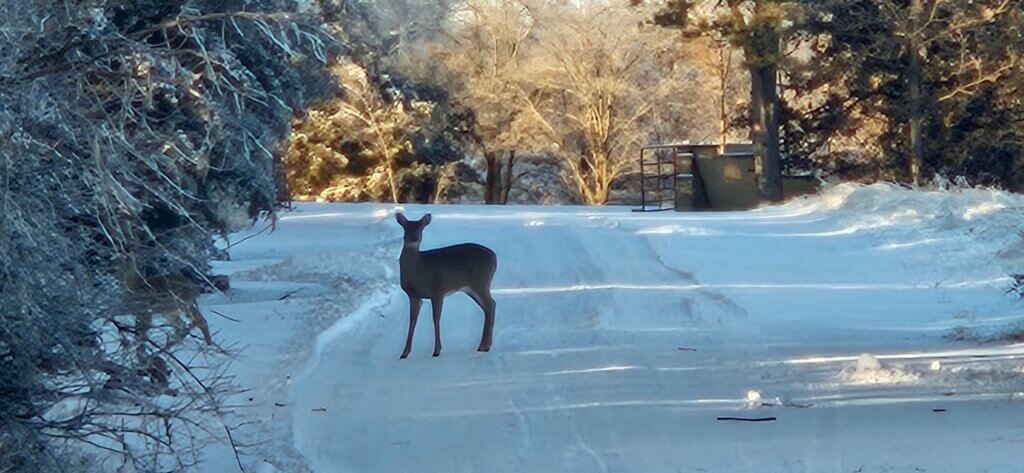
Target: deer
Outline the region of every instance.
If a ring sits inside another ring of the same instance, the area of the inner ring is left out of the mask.
[[[490,292],[491,283],[497,268],[497,256],[490,248],[474,243],[466,243],[424,251],[420,251],[423,230],[431,221],[431,215],[427,214],[417,221],[408,220],[402,213],[396,213],[396,220],[404,228],[404,243],[399,259],[401,289],[408,295],[410,312],[407,338],[401,360],[409,356],[422,300],[430,299],[433,312],[434,340],[433,357],[438,357],[441,351],[440,320],[444,297],[455,292],[464,292],[484,311],[484,325],[480,343],[476,351],[487,352],[491,349],[496,304]]]

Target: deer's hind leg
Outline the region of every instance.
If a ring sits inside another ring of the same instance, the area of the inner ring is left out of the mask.
[[[467,289],[466,292],[480,307],[483,310],[485,318],[483,327],[483,331],[480,344],[477,351],[485,352],[489,351],[492,343],[493,327],[495,314],[496,304],[494,300],[490,295],[489,287],[481,290]]]
[[[434,351],[432,356],[435,357],[439,356],[441,349],[440,326],[440,319],[442,310],[444,294],[436,296],[431,299],[433,311],[434,335],[435,343]]]

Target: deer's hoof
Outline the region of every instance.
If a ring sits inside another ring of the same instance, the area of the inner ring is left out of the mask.
[[[437,352],[433,353],[432,357],[438,357],[440,353],[441,352]]]
[[[403,353],[400,357],[400,359],[405,359],[410,355],[407,353]]]
[[[489,352],[490,348],[491,347],[479,347],[477,351],[480,352]]]

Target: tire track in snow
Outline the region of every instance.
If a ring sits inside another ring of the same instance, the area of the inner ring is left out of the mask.
[[[598,472],[607,473],[610,471],[609,466],[603,458],[583,437],[577,425],[577,420],[574,415],[570,414],[570,422],[571,432],[577,448],[588,455],[594,462]],[[576,465],[566,464],[567,467],[577,466],[576,470],[583,470]],[[569,461],[571,458],[567,458]]]
[[[713,302],[722,306],[728,311],[739,317],[746,318],[748,314],[745,309],[721,292],[713,289],[708,289],[700,283],[695,274],[669,265],[664,259],[661,254],[654,246],[650,235],[636,235],[642,241],[654,260],[664,268],[670,272],[679,276],[686,283],[701,286],[696,289],[697,293],[706,297]]]
[[[559,234],[556,238],[570,248],[562,254],[570,256],[564,262],[569,272],[568,279],[578,283],[583,282],[602,282],[608,279],[602,266],[594,263],[597,259],[580,237],[580,230],[576,227],[550,227]],[[599,328],[605,315],[603,308],[613,306],[610,294],[602,294],[597,296],[577,294],[570,296],[571,301],[570,310],[575,312],[574,316],[580,318],[579,323],[572,324],[584,331],[589,340],[575,340],[590,346],[603,344]],[[531,426],[536,416],[550,417],[550,412],[525,410],[520,407],[523,402],[536,397],[537,393],[529,388],[511,391],[508,401],[518,426],[520,450],[515,453],[522,466],[521,470],[529,470],[530,452],[534,447]],[[580,448],[594,457],[602,472],[607,472],[607,466],[583,440],[576,428],[577,421],[575,409],[560,410],[557,415],[566,417],[568,425],[572,426],[577,443]],[[572,398],[567,386],[553,381],[544,383],[544,390],[548,393],[542,397],[550,402],[558,403],[567,398]],[[577,354],[566,354],[573,359],[580,356]],[[574,335],[578,338],[580,334],[578,330]],[[590,228],[581,230],[589,233]]]
[[[514,431],[519,434],[515,442],[509,442],[510,445],[514,444],[518,444],[515,455],[520,466],[524,470],[528,468],[529,453],[533,448],[533,437],[528,419],[514,399],[509,398],[508,402],[513,415],[516,420],[516,428]]]

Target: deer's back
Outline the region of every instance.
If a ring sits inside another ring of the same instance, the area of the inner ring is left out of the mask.
[[[432,293],[440,292],[445,293],[459,290],[467,287],[472,288],[489,287],[491,279],[496,270],[497,262],[495,253],[488,248],[478,244],[467,243],[419,252],[419,266],[416,271],[420,277],[414,277],[417,292]]]

